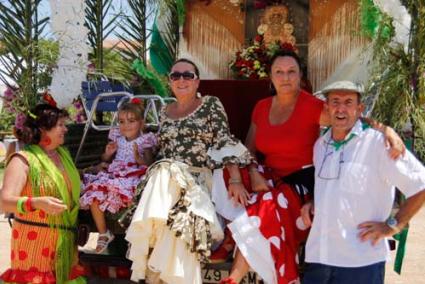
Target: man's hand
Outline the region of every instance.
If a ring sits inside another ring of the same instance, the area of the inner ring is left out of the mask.
[[[251,171],[249,172],[252,190],[255,192],[265,191],[269,191],[270,189],[268,186],[267,182],[265,179],[258,171],[254,170],[253,171],[249,170]]]
[[[230,199],[232,199],[235,205],[240,204],[244,206],[248,206],[248,201],[250,197],[248,192],[245,188],[243,184],[241,182],[239,183],[230,183],[228,187],[228,194]]]
[[[399,158],[400,156],[405,154],[406,149],[405,145],[400,137],[395,131],[395,130],[390,127],[386,126],[384,132],[385,138],[385,142],[387,147],[390,147],[389,152],[391,159],[395,160]]]
[[[312,201],[310,201],[303,205],[303,206],[301,209],[301,217],[303,221],[303,222],[307,228],[311,226],[312,224],[312,220],[311,216],[315,215],[314,214],[314,202]]]
[[[370,221],[368,222],[364,222],[358,225],[359,232],[358,236],[361,241],[364,242],[370,240],[372,244],[372,245],[376,245],[379,241],[387,237],[390,237],[395,234],[399,232],[399,231],[390,227],[384,222],[374,222]]]

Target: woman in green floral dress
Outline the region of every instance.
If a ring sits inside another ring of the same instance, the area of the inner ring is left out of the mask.
[[[210,96],[201,97],[197,92],[199,84],[199,71],[194,63],[186,59],[181,59],[175,62],[169,75],[169,83],[176,101],[162,109],[160,116],[161,125],[158,137],[161,160],[151,166],[146,177],[139,187],[140,199],[134,211],[126,237],[131,245],[128,256],[132,263],[132,280],[146,279],[147,283],[202,284],[200,263],[208,259],[212,242],[223,238],[223,232],[218,221],[211,198],[212,169],[226,167],[230,175],[229,191],[236,203],[246,205],[249,196],[241,181],[239,167],[251,163],[251,156],[248,150],[230,134],[225,110],[218,98]]]

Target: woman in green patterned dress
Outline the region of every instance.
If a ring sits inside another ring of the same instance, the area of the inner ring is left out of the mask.
[[[251,163],[251,156],[246,148],[230,134],[225,110],[218,98],[210,96],[201,97],[197,91],[199,84],[199,71],[194,63],[186,59],[181,59],[175,62],[169,75],[169,83],[173,93],[177,100],[161,110],[160,119],[161,123],[158,140],[161,160],[151,166],[146,177],[138,188],[142,191],[127,232],[126,238],[131,245],[128,256],[133,261],[132,270],[132,280],[146,279],[147,283],[202,284],[200,263],[209,259],[212,242],[223,238],[223,232],[218,221],[210,195],[212,179],[211,169],[226,167],[230,175],[229,191],[236,203],[246,205],[249,195],[241,182],[239,167]]]

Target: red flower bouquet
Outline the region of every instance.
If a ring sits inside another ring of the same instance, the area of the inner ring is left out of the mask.
[[[235,57],[230,63],[229,65],[234,74],[236,79],[261,79],[268,78],[268,71],[270,66],[270,60],[277,51],[282,50],[289,50],[296,51],[295,47],[288,43],[283,43],[277,42],[272,44],[266,45],[263,39],[263,35],[257,34],[254,40],[253,45],[247,47],[240,51],[236,51]]]

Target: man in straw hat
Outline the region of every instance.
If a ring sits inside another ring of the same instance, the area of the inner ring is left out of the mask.
[[[392,160],[385,148],[384,137],[381,133],[363,124],[359,119],[364,107],[360,100],[364,92],[362,85],[347,81],[340,81],[331,84],[321,91],[326,98],[326,106],[331,118],[331,127],[316,143],[314,148],[315,186],[314,203],[307,204],[301,209],[304,223],[312,226],[306,246],[306,269],[302,284],[343,283],[366,283],[370,284],[384,283],[385,262],[389,256],[388,243],[384,240],[400,231],[425,202],[425,167],[408,151],[397,160]],[[390,215],[395,193],[394,185],[406,195],[407,199],[395,216]]]

